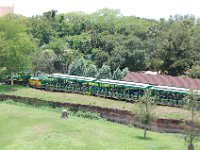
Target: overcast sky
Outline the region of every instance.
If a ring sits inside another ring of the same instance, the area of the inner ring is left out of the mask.
[[[10,6],[14,5],[15,10],[14,8],[15,13],[21,14],[27,16],[39,15],[46,11],[51,10],[51,9],[58,10],[59,13],[64,13],[74,11],[82,11],[88,13],[90,13],[102,8],[120,9],[121,13],[124,15],[130,15],[152,19],[166,18],[167,19],[171,15],[180,14],[178,15],[192,14],[196,16],[196,17],[200,17],[200,0],[0,0],[0,6]]]

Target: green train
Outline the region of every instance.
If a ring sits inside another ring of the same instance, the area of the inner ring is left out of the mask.
[[[76,76],[56,73],[48,76],[31,77],[28,82],[29,86],[36,88],[45,89],[45,90],[54,91],[67,92],[76,93],[101,97],[129,102],[134,102],[138,101],[140,97],[144,95],[145,90],[150,89],[152,90],[152,95],[156,97],[156,102],[161,105],[174,106],[180,106],[184,104],[185,103],[184,98],[184,96],[188,94],[190,90],[185,88],[172,87],[164,86],[154,86],[149,84],[130,82],[114,80],[105,79],[101,79],[97,80],[96,78]],[[197,91],[198,94],[200,94],[200,91]]]

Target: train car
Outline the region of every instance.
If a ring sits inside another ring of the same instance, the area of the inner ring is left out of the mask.
[[[101,79],[95,82],[99,84],[98,96],[99,95],[104,97],[113,98],[118,100],[122,100],[131,101],[138,100],[144,93],[145,90],[151,87],[149,84],[138,83],[132,82],[120,81],[116,80],[102,79]]]
[[[56,91],[63,91],[68,92],[79,93],[96,96],[107,98],[110,98],[120,100],[125,100],[132,101],[137,99],[144,94],[144,90],[151,87],[149,84],[130,82],[114,80],[104,79],[96,80],[96,78],[78,76],[62,74],[52,74],[51,77],[51,84],[49,85],[49,89]]]
[[[190,89],[183,88],[177,87],[161,86],[154,86],[151,88],[153,91],[153,93],[156,98],[158,104],[174,106],[179,106],[184,104],[185,102],[184,98],[190,91]]]
[[[95,83],[93,82],[97,79],[89,77],[76,76],[72,75],[60,74],[56,73],[58,74],[52,74],[51,77],[52,81],[50,87],[50,88],[55,91],[61,91],[68,92],[79,93],[86,94],[86,92],[89,92],[89,88],[91,83]]]

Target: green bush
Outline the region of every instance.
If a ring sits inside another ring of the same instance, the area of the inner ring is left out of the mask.
[[[199,65],[195,65],[193,66],[192,66],[191,70],[188,75],[189,77],[196,78],[200,78],[200,66]]]
[[[77,111],[74,115],[76,116],[85,118],[94,120],[98,120],[102,119],[100,116],[100,114],[88,112],[89,111]]]

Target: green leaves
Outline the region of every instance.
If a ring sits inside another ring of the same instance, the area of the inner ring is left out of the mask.
[[[97,73],[97,69],[96,66],[91,64],[91,65],[88,66],[86,70],[85,75],[87,77],[96,77]]]
[[[200,78],[200,66],[199,65],[196,65],[192,66],[192,67],[188,75],[193,78]]]
[[[97,79],[111,79],[111,70],[110,66],[106,65],[103,65],[101,69],[99,71],[97,75]]]
[[[138,109],[134,112],[136,112],[135,115],[138,121],[139,121],[143,124],[145,128],[144,129],[144,139],[146,136],[146,131],[148,127],[152,121],[153,120],[155,119],[155,115],[153,109],[154,111],[153,103],[154,105],[154,99],[155,99],[151,94],[151,90],[146,90],[144,96],[140,98],[139,102],[138,103]]]
[[[86,67],[86,63],[84,59],[82,58],[78,60],[74,60],[70,65],[69,68],[69,72],[67,72],[71,75],[84,76],[85,76]]]
[[[31,52],[35,49],[35,46],[30,37],[26,34],[25,29],[26,29],[25,26],[20,23],[20,18],[17,22],[17,20],[7,19],[0,19],[0,44],[1,42],[0,50],[2,53],[0,57],[1,57],[0,66],[5,67],[9,73],[18,73],[23,71],[30,67],[31,62],[29,56]]]

